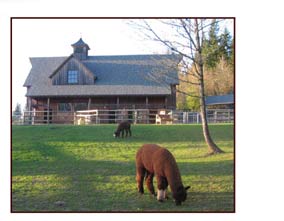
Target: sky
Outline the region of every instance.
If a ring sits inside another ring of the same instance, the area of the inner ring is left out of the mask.
[[[90,48],[89,55],[119,55],[142,54],[151,54],[155,53],[162,54],[167,53],[167,48],[160,43],[149,40],[129,23],[129,19],[13,19],[12,24],[12,61],[13,66],[12,81],[12,110],[14,110],[17,104],[20,103],[23,111],[26,103],[26,96],[25,98],[26,88],[22,86],[31,68],[29,57],[38,57],[69,56],[72,52],[71,44],[77,42],[80,37],[88,44]],[[225,23],[231,32],[233,29],[233,22],[232,19]],[[156,24],[155,28],[160,29],[162,27]],[[169,32],[165,34],[170,35]]]

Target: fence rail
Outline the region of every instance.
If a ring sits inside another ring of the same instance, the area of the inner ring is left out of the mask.
[[[78,125],[87,124],[106,124],[117,123],[122,121],[127,120],[135,124],[195,124],[201,123],[201,118],[199,112],[192,112],[177,110],[165,110],[161,111],[148,109],[122,109],[118,110],[87,110],[74,112],[52,111],[25,111],[22,115],[12,116],[12,124],[28,124],[32,125],[39,124],[74,124]],[[215,123],[234,122],[234,109],[208,109],[207,112],[208,123]]]

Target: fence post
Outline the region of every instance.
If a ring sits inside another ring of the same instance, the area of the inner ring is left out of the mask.
[[[48,96],[47,105],[47,124],[49,124],[49,123],[50,111],[49,113],[50,109],[50,99]]]
[[[197,119],[197,124],[199,124],[199,113],[198,112],[196,113]]]
[[[137,124],[137,111],[138,110],[134,111],[134,124]]]

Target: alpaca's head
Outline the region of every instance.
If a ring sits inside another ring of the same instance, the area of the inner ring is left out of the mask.
[[[115,138],[119,137],[120,135],[120,133],[116,131],[115,131],[113,135]]]
[[[180,186],[174,194],[173,196],[175,201],[176,205],[181,205],[181,202],[184,202],[186,200],[187,196],[187,191],[190,187],[191,186],[183,187],[185,186]]]

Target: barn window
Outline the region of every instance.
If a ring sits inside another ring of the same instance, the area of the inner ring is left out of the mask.
[[[83,110],[87,110],[88,108],[88,104],[86,103],[75,103],[74,106],[74,110],[76,111]]]
[[[58,106],[58,111],[71,111],[71,103],[59,103]]]
[[[77,84],[78,82],[78,71],[76,70],[72,70],[68,71],[68,77],[67,81],[68,79],[68,84]]]

